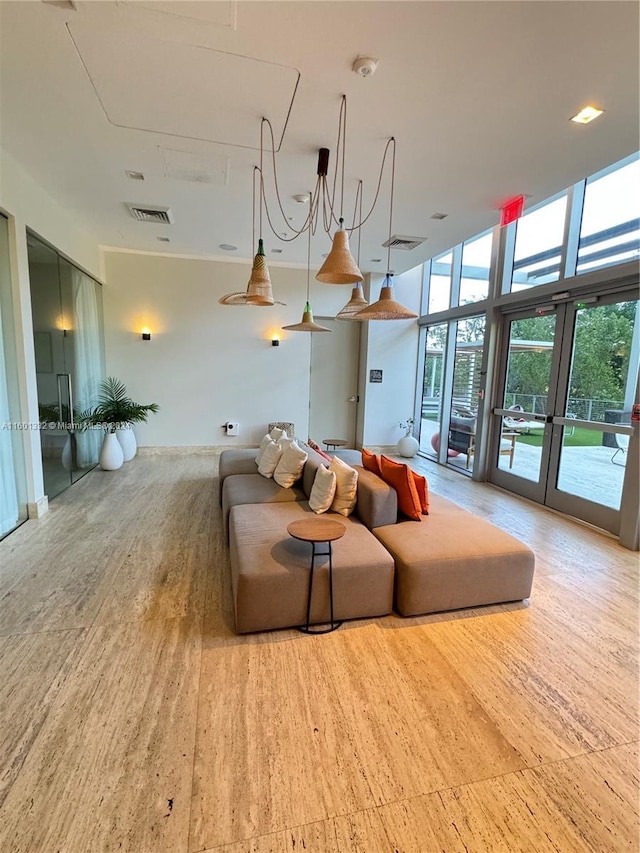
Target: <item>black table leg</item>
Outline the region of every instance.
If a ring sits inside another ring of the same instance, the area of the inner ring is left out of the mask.
[[[332,551],[332,545],[330,541],[326,543],[329,551],[323,552],[316,551],[316,543],[312,541],[312,552],[310,570],[310,576],[307,607],[306,625],[297,629],[308,634],[322,634],[332,632],[341,626],[342,622],[337,622],[334,620],[333,597]],[[329,575],[330,597],[330,627],[323,629],[314,629],[310,628],[310,614],[312,598],[315,561],[316,556],[329,556]]]

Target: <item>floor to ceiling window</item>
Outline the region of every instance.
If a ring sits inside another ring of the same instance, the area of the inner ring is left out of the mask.
[[[421,393],[420,452],[441,463],[510,489],[621,535],[621,517],[637,518],[637,497],[626,461],[639,438],[631,420],[631,409],[637,400],[640,359],[640,327],[638,301],[640,242],[640,160],[636,154],[531,208],[516,222],[470,239],[425,264],[427,314],[418,321],[426,330]]]
[[[18,394],[18,376],[16,360],[16,348],[9,260],[8,220],[0,214],[0,539],[27,518],[23,430],[29,426],[22,421]]]

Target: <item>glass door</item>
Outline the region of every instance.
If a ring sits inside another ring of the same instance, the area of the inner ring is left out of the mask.
[[[615,533],[619,533],[619,519],[624,483],[628,445],[632,435],[631,415],[637,389],[640,346],[639,301],[635,298],[623,300],[618,297],[595,299],[566,305],[562,363],[564,368],[559,377],[557,398],[552,420],[552,440],[549,477],[546,499],[547,505]]]
[[[448,324],[444,323],[426,328],[423,390],[422,397],[420,431],[420,452],[437,458],[439,448],[442,417],[443,388],[444,376],[443,366]]]
[[[628,445],[632,435],[631,410],[635,399],[640,358],[640,324],[637,298],[594,295],[583,301],[569,302],[506,318],[503,346],[506,356],[501,386],[501,406],[494,409],[492,482],[614,533],[618,533]],[[511,457],[502,449],[509,442],[514,447]]]
[[[50,500],[97,465],[100,437],[96,430],[85,430],[82,426],[82,413],[94,405],[97,386],[103,374],[102,324],[100,286],[62,257],[52,248],[30,234],[28,238],[29,265],[41,437],[42,460],[45,490]]]

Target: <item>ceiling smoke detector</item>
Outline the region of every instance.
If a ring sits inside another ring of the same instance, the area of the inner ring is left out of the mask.
[[[358,56],[352,66],[352,71],[362,77],[369,77],[374,74],[380,61],[370,57]]]

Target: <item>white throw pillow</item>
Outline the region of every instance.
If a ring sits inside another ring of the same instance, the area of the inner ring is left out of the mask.
[[[271,478],[273,475],[282,454],[282,449],[276,442],[270,441],[270,442],[265,449],[258,467],[258,472],[267,478]]]
[[[317,470],[309,499],[309,506],[317,514],[324,513],[330,509],[335,495],[336,487],[336,474],[323,465],[320,465]]]
[[[286,439],[286,440],[281,439],[282,454],[273,475],[275,481],[284,488],[290,488],[302,475],[303,467],[308,458],[308,454],[298,446],[295,440]]]
[[[274,427],[269,434],[272,440],[277,442],[281,437],[287,438],[287,434],[286,431],[277,427]]]
[[[265,434],[261,441],[255,460],[257,465],[259,466],[261,460],[265,450],[271,440],[270,434]]]
[[[331,509],[335,512],[345,516],[350,515],[356,505],[358,472],[350,466],[337,457],[333,457],[328,469],[336,475],[336,490]]]

